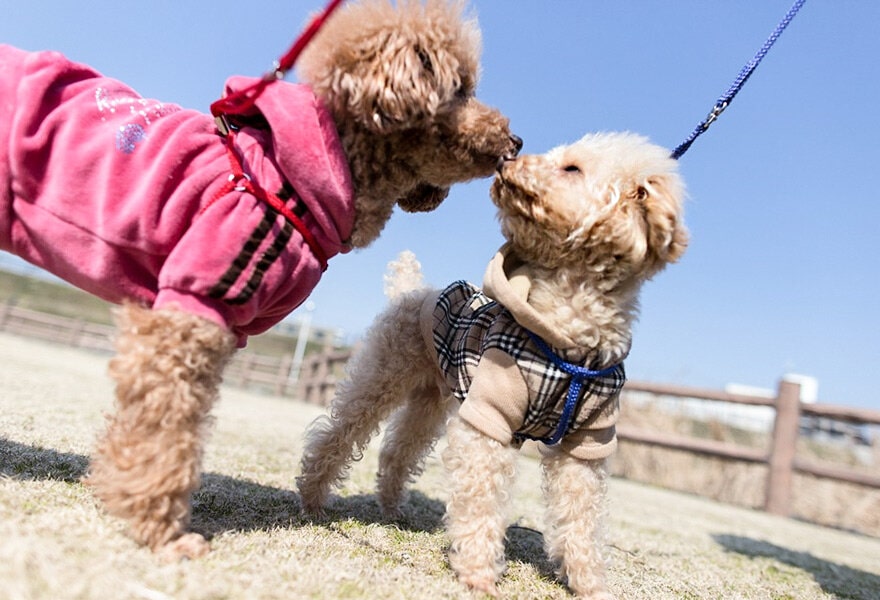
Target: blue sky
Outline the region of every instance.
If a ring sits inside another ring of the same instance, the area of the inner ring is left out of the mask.
[[[878,192],[880,118],[875,103],[880,94],[880,3],[867,0],[810,0],[723,116],[680,161],[690,195],[687,220],[693,238],[686,256],[646,286],[627,370],[630,378],[718,388],[732,382],[773,389],[784,372],[817,376],[820,401],[880,409],[877,373],[880,358]],[[681,142],[708,111],[788,9],[792,0],[708,1],[612,0],[471,0],[483,32],[483,70],[477,94],[510,116],[514,131],[525,140],[524,153],[539,153],[598,130],[632,130],[670,148]],[[260,75],[286,48],[322,0],[94,2],[33,1],[9,3],[0,24],[0,41],[29,49],[56,49],[128,83],[145,96],[205,110],[231,74]],[[425,216],[396,213],[380,240],[367,249],[335,258],[312,297],[314,323],[342,330],[354,340],[383,306],[382,277],[386,263],[404,249],[415,251],[429,281],[440,285],[459,278],[480,282],[487,261],[502,241],[488,193],[489,179],[458,186],[439,210]]]

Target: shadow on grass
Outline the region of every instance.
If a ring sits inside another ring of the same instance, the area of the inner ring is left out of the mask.
[[[210,538],[224,532],[265,530],[303,526],[313,521],[300,514],[300,497],[291,489],[282,489],[216,473],[204,473],[199,490],[193,494],[192,529]],[[383,515],[374,494],[361,494],[346,496],[334,496],[327,509],[325,518],[313,522],[320,526],[351,520],[366,524],[383,524],[414,532],[434,533],[442,529],[445,508],[442,502],[413,489],[409,494],[398,517],[390,519]],[[88,470],[89,458],[83,455],[23,444],[0,438],[0,476],[19,480],[56,481],[79,485]],[[541,576],[554,580],[553,567],[543,550],[543,535],[533,529],[512,525],[507,532],[506,556],[508,560],[532,565]]]
[[[192,529],[210,538],[222,532],[261,530],[302,525],[311,521],[301,515],[299,496],[291,489],[283,489],[217,473],[203,473],[200,489],[193,494]],[[24,444],[0,438],[0,476],[21,480],[54,481],[76,484],[88,473],[89,458],[84,455],[62,452],[53,449]],[[382,516],[374,495],[359,495],[335,498],[327,512],[329,521],[351,519],[367,523],[392,523],[400,528],[416,531],[432,532],[442,527],[443,503],[414,490],[410,495],[400,518],[390,521]]]
[[[71,483],[78,482],[86,473],[88,466],[88,458],[79,454],[61,452],[37,446],[26,445],[0,438],[0,475],[17,479],[30,480],[50,480]]]
[[[359,494],[347,496],[332,496],[326,509],[324,518],[316,520],[317,523],[325,523],[352,520],[366,524],[392,524],[404,530],[432,533],[441,529],[445,507],[441,501],[431,498],[416,490],[410,490],[399,514],[394,517],[387,516],[382,512],[375,494]]]
[[[716,542],[730,552],[735,552],[753,558],[769,558],[809,572],[824,591],[840,598],[856,600],[876,600],[880,591],[880,576],[816,557],[810,553],[795,551],[764,541],[740,536],[719,534],[713,536]]]
[[[407,531],[432,533],[442,531],[445,506],[441,501],[426,496],[418,491],[410,491],[398,517],[389,519],[382,512],[374,494],[363,494],[341,497],[336,495],[331,499],[324,518],[315,521],[315,524],[329,526],[345,521],[354,521],[361,524],[378,524],[391,525]],[[539,576],[550,581],[557,581],[554,566],[544,551],[544,541],[542,533],[536,530],[513,524],[506,531],[505,557],[509,561],[532,566]]]
[[[511,525],[507,531],[506,558],[510,561],[531,565],[539,576],[550,581],[556,581],[555,567],[545,552],[543,534],[536,530],[515,525]]]

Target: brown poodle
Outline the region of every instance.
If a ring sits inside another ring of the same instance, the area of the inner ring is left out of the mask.
[[[440,291],[424,287],[416,258],[406,252],[393,267],[386,289],[393,302],[371,328],[331,406],[331,417],[319,419],[309,430],[298,485],[305,511],[319,514],[333,485],[341,481],[385,418],[391,416],[379,456],[378,499],[384,511],[393,515],[400,509],[406,484],[416,475],[452,410],[443,462],[450,475],[446,522],[450,542],[450,565],[464,584],[494,596],[504,566],[505,508],[515,471],[516,451],[526,439],[540,442],[547,509],[545,541],[549,556],[560,563],[560,574],[580,597],[607,599],[600,534],[605,484],[604,460],[615,450],[619,392],[625,380],[623,362],[628,353],[641,285],[684,252],[688,236],[682,220],[684,188],[669,152],[631,134],[599,134],[539,156],[526,156],[502,162],[491,191],[507,242],[488,265],[483,290],[459,281]]]
[[[462,3],[454,0],[401,1],[397,7],[386,0],[365,0],[344,5],[325,25],[303,55],[299,67],[303,84],[271,82],[249,112],[231,119],[232,136],[220,136],[211,116],[142,97],[126,86],[53,52],[30,53],[0,45],[0,181],[0,246],[109,301],[125,303],[119,314],[118,354],[110,364],[117,391],[116,408],[98,445],[87,480],[110,513],[126,519],[136,540],[170,557],[199,556],[209,548],[202,536],[188,532],[191,493],[198,487],[204,438],[225,363],[248,336],[262,332],[285,317],[310,294],[332,255],[368,245],[379,235],[395,204],[408,211],[431,210],[441,202],[453,183],[490,175],[499,159],[515,156],[521,145],[503,115],[474,99],[481,38],[476,23],[464,16]],[[231,77],[226,90],[244,89],[254,80]]]

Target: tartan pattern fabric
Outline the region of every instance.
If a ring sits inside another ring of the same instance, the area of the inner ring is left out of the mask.
[[[526,330],[516,322],[508,310],[487,296],[479,289],[465,281],[457,281],[446,288],[440,295],[433,312],[433,339],[439,366],[454,396],[461,402],[466,399],[469,387],[482,355],[490,348],[497,348],[513,357],[523,376],[529,391],[528,407],[521,428],[514,433],[514,439],[546,439],[554,433],[559,425],[572,377],[554,364],[531,340]],[[615,407],[625,380],[624,366],[620,363],[609,374],[584,380],[575,411],[565,435],[587,426],[596,413]],[[564,353],[556,352],[562,358],[569,360]]]

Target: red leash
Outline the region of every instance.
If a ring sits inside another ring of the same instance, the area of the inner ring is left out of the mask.
[[[226,185],[202,208],[201,213],[212,205],[224,195],[233,191],[246,191],[267,204],[284,216],[302,236],[304,240],[320,263],[323,271],[327,269],[327,256],[312,233],[277,194],[271,193],[252,181],[251,177],[244,172],[241,161],[234,148],[235,130],[229,123],[228,116],[244,114],[255,106],[256,101],[268,85],[283,78],[292,67],[302,51],[335,10],[345,0],[331,0],[322,13],[316,16],[295,41],[287,53],[276,62],[273,69],[251,86],[235,92],[212,103],[210,107],[211,113],[215,118],[220,134],[224,136],[232,172]]]
[[[224,116],[242,114],[253,107],[256,100],[267,86],[273,82],[283,78],[292,67],[304,48],[336,9],[345,0],[331,0],[322,13],[316,16],[295,41],[287,53],[275,62],[274,69],[268,72],[255,84],[231,94],[212,103],[210,107],[211,113],[218,122],[218,127],[224,136],[228,133],[228,124]]]

